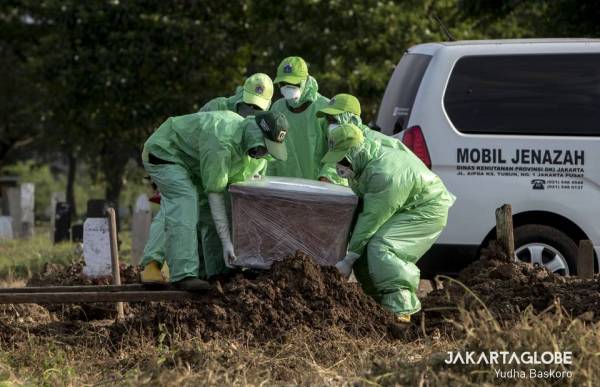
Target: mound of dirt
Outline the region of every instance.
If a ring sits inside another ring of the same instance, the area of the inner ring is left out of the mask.
[[[99,285],[107,285],[112,283],[112,277],[95,278],[91,279],[83,274],[84,262],[80,261],[69,266],[65,266],[56,264],[46,263],[41,272],[34,274],[27,284],[28,287],[37,286],[50,286],[57,285],[66,286]],[[120,268],[121,280],[122,284],[133,283],[138,283],[140,271],[138,267],[128,266],[121,264]]]
[[[253,278],[247,275],[238,274],[222,285],[203,295],[200,299],[184,303],[155,303],[145,306],[142,313],[137,314],[134,318],[113,326],[113,340],[119,340],[134,335],[158,335],[165,328],[180,335],[208,339],[220,336],[236,337],[249,336],[259,340],[269,340],[281,338],[293,329],[303,327],[314,330],[324,330],[331,327],[339,327],[355,337],[368,336],[398,338],[404,334],[402,327],[396,323],[395,316],[382,308],[364,293],[356,283],[347,283],[333,267],[320,267],[310,258],[300,253],[295,256],[274,264],[271,270],[259,273]]]
[[[81,261],[68,266],[53,264],[49,263],[45,264],[42,271],[33,275],[27,284],[28,287],[45,286],[73,286],[96,285],[107,285],[112,283],[112,277],[96,278],[92,279],[83,274],[84,263]],[[44,305],[49,311],[57,315],[60,319],[71,320],[84,320],[82,321],[114,318],[116,314],[114,303],[93,303],[91,304],[80,304],[76,305],[66,304],[52,304]],[[139,283],[139,276],[140,270],[138,267],[128,266],[121,264],[120,268],[121,280],[122,284],[135,283]],[[134,311],[128,307],[124,310],[128,313]]]
[[[497,320],[506,322],[518,320],[521,312],[529,306],[536,312],[541,312],[552,306],[558,300],[563,309],[571,315],[587,321],[600,321],[600,278],[586,280],[574,277],[565,277],[551,273],[544,267],[536,267],[529,264],[496,259],[492,256],[483,258],[473,263],[461,272],[457,279],[471,291],[468,291],[458,283],[451,281],[445,281],[443,289],[433,290],[422,302],[422,310],[421,315],[425,315],[426,328],[429,332],[439,328],[451,329],[451,325],[446,323],[445,319],[456,319],[459,313],[456,307],[463,307],[468,310],[483,308],[482,302]]]

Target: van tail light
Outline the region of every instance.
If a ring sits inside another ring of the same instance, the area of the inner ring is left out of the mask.
[[[421,129],[419,126],[413,126],[405,130],[402,138],[402,142],[403,142],[430,170],[432,166],[430,157],[425,138]]]

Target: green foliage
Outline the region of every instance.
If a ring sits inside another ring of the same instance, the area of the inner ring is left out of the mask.
[[[600,37],[600,2],[593,0],[532,0],[528,1],[508,0],[496,0],[483,2],[478,0],[463,0],[461,4],[462,12],[465,18],[478,19],[481,30],[487,32],[501,32],[505,30],[494,30],[499,26],[510,27],[509,31],[512,35],[531,37]],[[494,33],[492,37],[498,37]],[[511,37],[505,35],[499,37]]]
[[[2,172],[12,175],[19,176],[20,182],[31,182],[35,184],[35,214],[37,219],[47,219],[52,192],[64,192],[66,188],[66,175],[61,172],[52,172],[48,164],[39,164],[30,160],[5,166]],[[77,206],[77,213],[81,217],[85,216],[87,200],[92,199],[102,198],[104,194],[106,185],[102,176],[95,177],[90,173],[86,165],[82,165],[79,170],[74,188],[75,194],[75,202]],[[123,178],[123,189],[120,196],[120,202],[122,206],[133,206],[138,195],[142,193],[148,193],[148,184],[144,181],[145,171],[131,160],[125,167]]]
[[[373,119],[389,77],[405,49],[415,44],[448,39],[443,30],[440,19],[455,39],[504,38],[559,36],[599,36],[600,3],[590,0],[535,0],[531,1],[497,0],[486,2],[471,0],[406,0],[394,1],[366,0],[361,2],[305,0],[278,2],[262,0],[218,2],[203,0],[191,2],[186,0],[158,1],[5,0],[0,6],[1,39],[0,68],[5,76],[1,79],[0,134],[0,163],[10,151],[24,144],[33,144],[42,155],[57,151],[72,155],[91,166],[92,175],[104,177],[107,198],[115,200],[124,187],[127,161],[138,157],[143,140],[167,117],[191,112],[213,97],[231,94],[247,75],[259,71],[274,75],[277,64],[286,56],[297,55],[305,57],[325,96],[347,91],[354,94],[362,101],[365,122]]]

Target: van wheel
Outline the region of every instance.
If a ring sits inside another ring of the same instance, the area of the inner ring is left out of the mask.
[[[563,232],[551,226],[530,224],[517,227],[514,231],[515,245],[515,253],[518,260],[535,265],[543,265],[550,271],[556,274],[567,276],[576,274],[576,268],[577,246],[575,242]]]

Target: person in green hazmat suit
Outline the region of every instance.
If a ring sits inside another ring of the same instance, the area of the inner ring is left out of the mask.
[[[327,143],[326,122],[316,116],[316,112],[327,105],[329,100],[318,93],[318,85],[316,80],[309,74],[306,62],[301,57],[288,57],[283,60],[278,67],[274,83],[278,85],[283,98],[276,101],[270,110],[280,112],[285,115],[290,125],[290,128],[286,142],[289,156],[286,161],[277,161],[269,162],[267,169],[267,175],[273,176],[294,177],[317,180],[318,179],[337,183],[340,179],[335,175],[335,167],[331,165],[321,165],[321,159],[327,151]]]
[[[328,124],[328,133],[335,128],[343,124],[350,123],[356,125],[362,132],[364,137],[379,141],[383,146],[394,148],[407,150],[402,142],[394,137],[388,136],[374,130],[363,124],[360,117],[361,113],[361,108],[359,100],[355,97],[349,94],[340,93],[336,95],[330,100],[328,105],[321,109],[317,113],[317,117],[324,118]]]
[[[287,156],[284,140],[287,132],[288,124],[284,116],[273,112],[262,112],[244,119],[232,111],[194,113],[167,119],[145,142],[142,157],[144,166],[161,193],[161,209],[164,213],[165,254],[170,273],[170,282],[184,290],[196,290],[206,288],[206,282],[201,280],[200,276],[208,278],[221,273],[235,258],[224,197],[224,193],[230,181],[239,175],[243,175],[251,164],[251,158],[262,158],[270,155],[279,160],[285,160]],[[206,256],[200,261],[198,251],[197,225],[200,216],[208,216],[212,218],[222,246],[222,258],[215,260]],[[202,214],[199,208],[200,196],[206,196],[210,214]]]
[[[256,73],[247,78],[242,86],[237,88],[235,95],[228,97],[218,97],[209,101],[201,108],[199,112],[218,111],[230,111],[235,112],[244,117],[268,110],[271,105],[271,101],[273,94],[273,84],[271,78],[263,73]],[[164,211],[159,210],[152,222],[147,243],[144,248],[143,255],[140,265],[144,268],[141,274],[141,282],[147,285],[160,285],[166,283],[161,272],[165,259],[165,241],[164,228],[165,216]],[[220,255],[219,251],[220,245],[213,222],[209,219],[201,219],[199,226],[199,232],[203,251],[199,251],[199,255],[212,253],[216,256]],[[246,174],[241,175],[240,182],[252,178],[257,174],[264,174],[266,169],[266,159],[251,159],[250,163],[255,165],[250,165],[245,170]],[[204,199],[200,205],[206,214],[207,203],[205,198],[200,199]]]
[[[261,111],[267,111],[270,107],[274,89],[272,80],[267,74],[261,73],[257,73],[248,77],[245,81],[243,86],[237,88],[235,95],[228,97],[218,97],[211,100],[201,107],[200,112],[213,111],[232,111],[237,113],[243,117],[249,116]]]
[[[350,186],[363,202],[353,229],[346,256],[335,265],[342,275],[349,276],[353,270],[364,291],[386,308],[396,314],[401,322],[410,322],[410,315],[420,310],[420,302],[416,295],[420,277],[420,272],[416,265],[421,256],[433,245],[446,225],[448,212],[455,199],[439,178],[422,163],[414,154],[403,148],[384,147],[378,140],[366,137],[357,125],[345,123],[329,132],[329,151],[323,158],[323,163],[336,163],[336,171],[342,177],[348,179]]]

